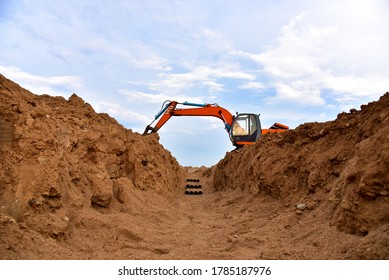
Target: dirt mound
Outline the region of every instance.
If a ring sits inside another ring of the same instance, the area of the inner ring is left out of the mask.
[[[160,199],[171,200],[182,175],[183,170],[169,152],[160,145],[156,134],[145,137],[126,129],[106,114],[97,114],[90,105],[74,94],[67,100],[61,97],[37,96],[23,89],[0,75],[0,166],[0,184],[1,242],[0,248],[2,258],[13,257],[36,257],[37,244],[47,237],[52,241],[69,239],[75,232],[74,227],[80,227],[94,235],[95,230],[105,225],[109,219],[98,214],[123,213],[136,214],[145,208],[143,193],[151,192],[155,195],[163,194]],[[4,225],[21,223],[22,231],[15,235],[4,235]],[[113,238],[122,234],[112,231]],[[58,255],[52,254],[53,258],[61,257],[61,249]],[[132,234],[123,232],[126,237]],[[15,242],[19,237],[22,242]],[[33,248],[30,253],[29,247]]]
[[[330,226],[334,225],[337,229],[346,233],[361,236],[376,235],[377,242],[373,247],[377,257],[389,258],[389,103],[389,92],[378,101],[363,105],[359,111],[354,109],[347,113],[340,113],[336,120],[323,123],[307,123],[283,134],[265,135],[261,141],[253,146],[247,146],[237,152],[231,152],[216,166],[214,186],[216,190],[237,189],[256,195],[269,196],[282,202],[286,209],[301,204],[301,210],[296,210],[300,215],[306,207],[311,215],[327,213],[320,221]],[[317,228],[317,224],[312,224],[311,229]]]
[[[159,144],[157,134],[143,136],[126,129],[106,114],[97,114],[90,105],[74,94],[69,99],[33,94],[0,75],[0,259],[367,259],[389,259],[388,142],[389,93],[385,94],[379,101],[362,106],[361,110],[340,114],[335,121],[323,123],[308,123],[283,134],[265,135],[259,143],[228,154],[213,168],[181,167],[172,155]],[[188,195],[188,179],[195,182],[197,195]]]

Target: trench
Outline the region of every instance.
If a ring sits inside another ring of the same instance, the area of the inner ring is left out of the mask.
[[[321,124],[309,123],[283,136],[275,135],[262,138],[261,143],[227,155],[215,168],[183,168],[159,142],[158,135],[144,137],[125,128],[108,115],[96,113],[90,105],[74,94],[68,100],[58,97],[33,95],[0,75],[0,107],[2,114],[13,108],[15,119],[3,115],[0,119],[0,179],[0,258],[7,259],[357,259],[368,258],[389,259],[388,217],[387,170],[387,123],[388,93],[382,102],[368,106],[360,112],[341,113],[336,121]],[[17,213],[11,208],[17,203]]]

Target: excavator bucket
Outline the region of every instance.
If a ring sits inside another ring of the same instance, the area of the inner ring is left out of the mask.
[[[147,125],[142,135],[144,135],[142,136],[146,135],[156,132],[156,131],[152,126],[148,125]]]

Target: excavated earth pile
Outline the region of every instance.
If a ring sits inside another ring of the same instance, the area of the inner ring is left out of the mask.
[[[324,123],[308,123],[282,134],[265,135],[258,144],[229,153],[213,168],[181,167],[173,156],[159,144],[157,134],[143,136],[126,129],[106,114],[97,114],[90,105],[74,94],[69,99],[33,94],[0,75],[0,259],[389,259],[389,171],[388,142],[389,93],[358,110],[340,114],[336,120]]]
[[[126,129],[106,114],[97,114],[90,105],[74,94],[67,100],[61,97],[39,96],[30,93],[4,77],[0,76],[0,145],[1,150],[0,165],[0,254],[1,258],[86,258],[90,255],[99,259],[98,251],[103,249],[111,243],[120,244],[122,239],[137,240],[142,239],[127,228],[125,224],[133,222],[125,217],[139,217],[141,212],[146,209],[152,213],[153,204],[146,201],[156,196],[161,204],[173,205],[172,201],[183,170],[173,156],[158,143],[158,135],[153,135],[145,137]],[[152,252],[159,249],[144,245],[145,250]],[[150,226],[154,222],[145,220],[144,227]],[[118,249],[114,245],[110,250]]]
[[[281,202],[284,206],[276,216],[284,216],[277,218],[271,216],[272,224],[279,224],[278,229],[291,242],[297,245],[311,245],[324,251],[322,257],[326,257],[325,250],[337,250],[340,243],[341,258],[389,258],[389,93],[385,93],[378,102],[372,102],[367,105],[362,105],[360,110],[353,109],[348,113],[340,113],[336,120],[323,123],[307,123],[282,134],[265,135],[261,141],[253,146],[248,146],[236,152],[229,153],[216,167],[214,185],[217,190],[237,189],[255,196],[268,197]],[[334,240],[326,240],[327,230],[338,230]],[[301,236],[293,236],[296,228],[301,228]],[[301,237],[305,240],[313,239],[310,244],[301,243]],[[297,213],[298,223],[294,220]],[[288,220],[288,214],[292,214]],[[286,242],[280,241],[280,245]]]

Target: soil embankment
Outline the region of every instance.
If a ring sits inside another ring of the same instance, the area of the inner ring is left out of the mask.
[[[336,120],[324,123],[308,123],[286,133],[265,136],[258,144],[230,153],[213,168],[182,168],[170,153],[160,145],[156,134],[144,137],[125,128],[106,114],[97,114],[91,106],[75,95],[68,98],[34,95],[0,75],[0,259],[389,259],[389,190],[388,177],[389,93],[385,94],[379,101],[365,105],[359,110],[340,114]],[[185,195],[185,191],[201,191],[202,195]],[[186,179],[196,179],[196,183],[188,183]]]

